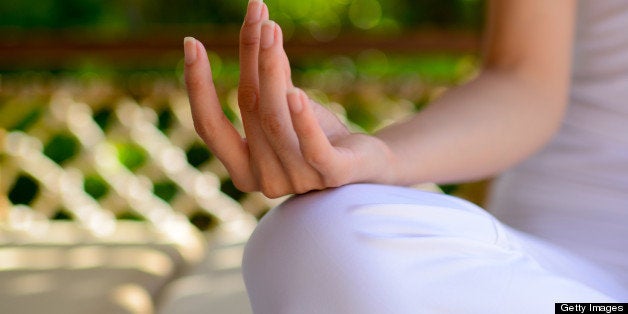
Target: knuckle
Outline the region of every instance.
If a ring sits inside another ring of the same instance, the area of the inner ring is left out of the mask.
[[[319,152],[307,152],[304,156],[306,162],[312,166],[320,171],[323,171],[330,166],[328,164],[329,162],[329,156],[323,153]]]
[[[297,194],[302,194],[308,192],[310,189],[308,182],[305,182],[300,176],[296,175],[292,175],[291,177],[291,181],[293,188],[294,192]]]
[[[238,93],[240,97],[246,97],[245,100],[251,100],[253,96],[257,95],[258,91],[257,87],[253,84],[241,78],[241,80],[238,87]]]
[[[320,174],[314,169],[307,166],[303,166],[300,170],[291,172],[290,175],[290,181],[294,191],[297,194],[303,194],[313,190],[319,189],[323,185]]]
[[[210,140],[212,137],[214,132],[209,123],[204,123],[206,122],[198,118],[195,119],[193,119],[194,123],[194,128],[196,132],[200,137],[206,141]]]
[[[270,191],[262,190],[262,194],[266,197],[272,199],[274,199],[279,197],[282,196],[272,191]]]
[[[338,186],[344,185],[345,180],[341,177],[343,176],[334,175],[330,175],[332,176],[325,176],[324,179],[325,186],[330,187],[340,187]]]
[[[318,129],[318,125],[314,125],[310,123],[299,123],[299,127],[301,135],[307,139],[312,138],[312,136],[316,133]]]
[[[339,169],[335,167],[329,166],[323,169],[319,170],[321,174],[323,182],[326,187],[338,187],[343,185],[349,182],[349,178],[348,174],[347,169]]]
[[[261,123],[264,130],[269,136],[280,136],[283,132],[284,127],[284,123],[279,119],[278,119],[276,115],[270,114],[264,114],[261,118]]]
[[[213,141],[219,136],[221,132],[220,125],[225,125],[230,123],[228,119],[225,115],[218,116],[220,117],[211,118],[193,117],[193,122],[194,128],[197,134],[208,144]]]
[[[273,175],[261,174],[259,181],[260,191],[265,196],[269,198],[276,198],[290,193],[287,190],[279,177]]]
[[[242,29],[241,31],[240,40],[242,47],[247,48],[256,48],[260,41],[260,35],[252,32],[250,26],[245,24]]]
[[[294,190],[296,194],[303,194],[308,192],[314,189],[312,187],[308,185],[300,184],[301,185],[296,185],[294,186]]]
[[[245,180],[241,178],[235,177],[234,176],[230,179],[232,179],[233,184],[238,190],[243,192],[248,193],[252,192],[256,190],[255,186],[251,180]]]
[[[196,74],[192,71],[188,71],[188,74],[186,75],[186,79],[185,81],[188,91],[196,91],[202,89],[205,85],[205,83],[200,76]]]
[[[238,103],[241,109],[248,112],[252,112],[257,110],[257,89],[251,85],[247,84],[241,84],[238,88]]]
[[[274,199],[288,194],[288,192],[287,191],[283,191],[275,186],[271,184],[272,185],[263,185],[261,189],[262,194],[268,198]]]
[[[280,64],[280,63],[270,56],[264,56],[267,52],[260,52],[261,55],[259,59],[259,70],[261,73],[265,73],[267,75],[272,74],[279,73],[278,70],[281,69]]]

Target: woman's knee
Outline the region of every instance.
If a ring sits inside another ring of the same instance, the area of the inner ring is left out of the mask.
[[[258,274],[262,272],[267,273],[272,270],[283,272],[300,268],[307,268],[315,258],[321,259],[325,257],[325,253],[338,249],[343,239],[351,238],[351,222],[347,217],[347,211],[351,207],[352,199],[357,196],[351,187],[315,192],[295,197],[272,209],[262,218],[247,244],[243,264],[245,279],[259,278]],[[285,268],[290,265],[290,269]]]
[[[535,312],[553,302],[551,289],[570,296],[591,292],[579,285],[550,274],[516,247],[516,241],[507,240],[509,235],[493,217],[475,206],[451,197],[394,187],[369,185],[353,185],[336,189],[313,193],[293,198],[268,213],[262,220],[248,243],[245,253],[243,271],[252,306],[256,313],[395,313],[438,312],[451,295],[456,295],[458,302],[449,306],[452,312],[475,312],[498,313],[507,307],[514,313]],[[529,295],[540,299],[532,310],[520,310],[512,305],[524,305]],[[546,281],[549,290],[530,289],[530,281]],[[503,298],[486,297],[503,294]]]
[[[336,255],[341,253],[334,250],[344,250],[362,238],[379,235],[387,237],[393,232],[408,235],[415,233],[421,233],[426,236],[452,236],[452,232],[466,237],[465,230],[472,237],[478,237],[472,234],[479,231],[485,237],[492,238],[492,222],[487,214],[473,205],[452,197],[400,187],[368,184],[356,184],[310,193],[292,198],[268,212],[258,225],[247,246],[245,267],[251,266],[253,259],[257,263],[270,252],[274,253],[269,257],[275,264],[280,256],[296,252],[303,253],[319,248]]]
[[[295,242],[300,241],[302,247],[310,247],[309,243],[315,242],[319,245],[332,250],[339,247],[345,239],[353,242],[359,238],[380,236],[388,238],[394,234],[405,236],[455,237],[471,239],[489,243],[499,243],[503,232],[495,219],[482,209],[466,201],[442,194],[431,193],[403,187],[367,184],[355,184],[333,189],[311,193],[293,198],[270,211],[262,220],[251,240],[250,246],[254,247],[258,243],[268,245],[268,241],[284,242],[288,241]]]
[[[468,248],[469,241],[485,243],[491,250],[498,239],[492,218],[480,209],[463,201],[442,195],[395,187],[372,185],[352,185],[336,189],[312,193],[293,198],[270,211],[261,221],[247,245],[243,265],[245,280],[254,308],[278,308],[267,302],[277,302],[277,296],[283,296],[283,304],[303,304],[316,300],[345,300],[338,304],[330,304],[329,313],[335,313],[344,305],[349,304],[354,312],[364,296],[356,292],[355,287],[361,285],[364,293],[376,295],[389,303],[391,299],[399,297],[403,294],[388,295],[389,291],[398,291],[391,283],[401,287],[408,280],[408,290],[421,289],[403,273],[421,263],[432,265],[445,257],[466,256],[473,253]],[[284,300],[288,296],[291,301]]]
[[[482,242],[491,245],[500,243],[500,230],[494,219],[481,209],[464,201],[444,195],[397,187],[365,184],[356,184],[294,197],[269,212],[260,222],[247,245],[244,261],[245,276],[271,269],[281,268],[280,264],[289,264],[291,268],[307,267],[315,260],[322,264],[327,259],[359,254],[363,247],[373,243],[397,240],[424,238],[433,241],[456,238],[469,241]]]
[[[335,199],[336,193],[332,191],[323,191],[295,197],[268,212],[261,220],[246,246],[243,262],[243,273],[252,306],[256,313],[311,313],[302,309],[318,309],[328,313],[335,313],[338,307],[330,303],[323,306],[331,306],[334,310],[319,309],[319,305],[308,303],[325,298],[326,294],[332,292],[327,287],[335,282],[329,277],[338,269],[335,265],[338,253],[345,250],[340,246],[347,241],[349,228],[342,219],[344,208],[332,205],[343,201]]]

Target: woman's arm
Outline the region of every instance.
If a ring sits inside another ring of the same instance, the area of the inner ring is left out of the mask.
[[[388,127],[374,136],[352,133],[331,113],[306,97],[303,92],[293,87],[288,60],[283,49],[281,30],[277,24],[268,20],[267,7],[260,0],[250,1],[240,40],[241,73],[238,94],[246,136],[243,140],[223,114],[215,91],[205,50],[199,42],[190,38],[185,41],[186,65],[186,81],[196,129],[213,153],[223,162],[237,187],[244,191],[262,191],[266,196],[273,197],[359,182],[395,184],[410,184],[429,181],[442,182],[465,180],[493,174],[526,157],[548,140],[559,124],[566,102],[575,5],[573,0],[499,0],[491,5],[484,68],[475,80],[449,91],[411,120]]]
[[[575,1],[513,0],[499,0],[490,2],[487,32],[485,38],[485,53],[483,69],[475,79],[461,86],[449,90],[444,95],[408,121],[393,125],[375,134],[391,148],[394,161],[390,163],[394,167],[389,180],[401,184],[431,181],[440,183],[473,179],[491,175],[503,170],[527,157],[549,140],[560,124],[567,101],[575,11]]]

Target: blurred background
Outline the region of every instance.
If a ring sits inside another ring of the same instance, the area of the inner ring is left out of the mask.
[[[284,199],[270,200],[257,193],[237,192],[224,169],[194,134],[184,89],[182,39],[193,35],[207,46],[215,80],[226,115],[239,127],[237,100],[238,65],[237,60],[238,33],[248,1],[184,0],[175,2],[160,0],[22,0],[0,2],[0,312],[14,313],[250,313],[239,270],[242,248],[260,216]],[[355,130],[370,132],[419,110],[446,89],[472,77],[476,71],[484,11],[484,0],[266,0],[272,19],[282,25],[296,85],[341,116]],[[485,182],[439,187],[442,191],[481,203]]]

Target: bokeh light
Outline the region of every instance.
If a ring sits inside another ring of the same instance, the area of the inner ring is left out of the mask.
[[[376,26],[380,23],[382,16],[382,9],[380,4],[378,0],[352,0],[349,11],[349,19],[351,20],[352,24],[359,28],[367,30],[372,28]]]
[[[185,87],[182,38],[195,35],[207,48],[216,90],[226,116],[241,131],[237,92],[239,76],[238,35],[248,1],[148,0],[24,0],[0,2],[0,257],[0,280],[0,304],[21,304],[12,300],[52,296],[57,301],[42,308],[61,313],[63,304],[101,304],[91,312],[123,309],[139,313],[154,313],[162,307],[176,309],[176,280],[199,262],[204,271],[213,271],[187,282],[212,279],[229,283],[212,292],[198,295],[205,302],[220,302],[227,288],[243,292],[243,287],[230,281],[237,273],[244,245],[259,218],[286,198],[271,200],[258,193],[244,193],[236,189],[225,168],[194,133]],[[265,0],[272,18],[281,25],[292,68],[292,81],[356,131],[371,132],[416,112],[448,88],[474,76],[478,62],[478,33],[483,17],[483,0]],[[35,306],[40,298],[23,304]],[[10,277],[17,269],[25,274]]]

